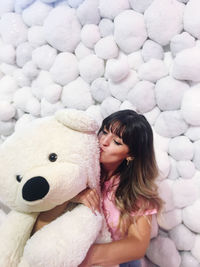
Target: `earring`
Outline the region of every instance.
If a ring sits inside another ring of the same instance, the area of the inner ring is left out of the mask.
[[[126,162],[127,166],[128,166],[130,162],[135,158],[132,157],[128,157],[127,159],[126,157]]]

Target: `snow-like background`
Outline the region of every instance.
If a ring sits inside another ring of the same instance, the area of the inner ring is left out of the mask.
[[[145,266],[176,267],[200,267],[200,261],[200,0],[73,0],[0,0],[0,143],[13,133],[15,129],[37,118],[52,115],[60,108],[74,108],[85,110],[95,117],[100,124],[103,118],[115,111],[129,108],[144,114],[154,129],[156,153],[160,173],[159,180],[159,189],[162,197],[166,202],[164,214],[153,227],[153,237],[147,253]],[[0,205],[0,221],[4,219],[6,207]]]

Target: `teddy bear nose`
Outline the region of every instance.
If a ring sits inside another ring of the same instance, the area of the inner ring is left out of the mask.
[[[44,177],[38,176],[30,178],[26,183],[25,183],[23,187],[22,192],[23,199],[29,201],[33,201],[41,199],[48,193],[49,189],[49,185],[47,181]]]

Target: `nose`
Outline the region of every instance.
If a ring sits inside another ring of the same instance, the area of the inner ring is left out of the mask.
[[[22,191],[22,195],[23,199],[29,201],[33,201],[41,199],[49,192],[49,184],[45,178],[40,176],[36,176],[29,179],[24,185]]]
[[[100,140],[100,144],[103,146],[108,146],[110,144],[111,138],[109,135],[103,135]]]

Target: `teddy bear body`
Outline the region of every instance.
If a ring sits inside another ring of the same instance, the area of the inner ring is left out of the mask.
[[[98,242],[108,242],[111,240],[110,235],[106,227],[104,217],[100,214],[94,215],[91,210],[83,205],[79,205],[72,210],[66,212],[34,234],[30,236],[39,212],[49,210],[71,199],[88,186],[99,190],[99,152],[98,141],[95,133],[98,127],[94,120],[89,117],[83,111],[68,110],[58,111],[54,117],[49,117],[36,120],[23,129],[17,131],[2,144],[0,150],[0,199],[4,203],[12,210],[0,226],[0,266],[9,267],[40,267],[76,267],[82,262],[90,246],[98,239]]]

